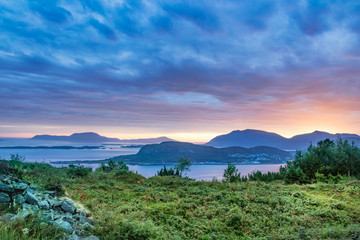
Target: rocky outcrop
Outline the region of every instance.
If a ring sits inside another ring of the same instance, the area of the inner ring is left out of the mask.
[[[13,221],[19,219],[25,219],[31,215],[35,215],[41,217],[42,224],[51,225],[64,230],[69,235],[68,239],[91,239],[95,240],[99,238],[89,234],[93,228],[94,222],[90,219],[88,214],[83,210],[77,208],[71,199],[55,197],[55,192],[51,191],[44,191],[39,189],[38,187],[27,182],[11,176],[0,175],[0,212],[10,208],[16,208],[18,213],[14,214],[7,213],[2,215],[0,214],[0,221]]]

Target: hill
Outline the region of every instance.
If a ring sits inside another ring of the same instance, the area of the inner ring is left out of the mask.
[[[278,134],[264,131],[247,129],[242,131],[237,130],[232,132],[228,134],[218,136],[214,138],[206,144],[207,146],[220,147],[242,146],[243,147],[268,146],[277,148],[281,149],[292,150],[302,150],[307,148],[311,144],[309,143],[315,144],[319,141],[328,138],[332,140],[335,140],[339,138],[353,142],[358,145],[360,144],[360,136],[355,134],[331,134],[326,132],[316,131],[312,133],[297,135],[291,138],[286,138]]]
[[[109,138],[98,134],[93,132],[87,132],[83,133],[75,133],[69,136],[46,135],[37,135],[30,139],[36,140],[57,141],[78,142],[114,142],[135,143],[149,143],[147,144],[156,143],[160,143],[166,141],[173,141],[172,139],[165,137],[152,138],[138,139],[133,139],[123,140],[116,138]]]
[[[116,160],[122,160],[128,163],[134,162],[149,163],[176,163],[180,157],[188,157],[195,163],[226,163],[229,161],[241,164],[250,163],[285,163],[286,161],[291,159],[291,153],[278,149],[270,147],[261,146],[250,148],[239,147],[217,148],[209,146],[198,145],[190,143],[178,142],[164,142],[160,144],[156,144],[146,145],[141,148],[137,154],[134,155],[118,156],[111,159]]]

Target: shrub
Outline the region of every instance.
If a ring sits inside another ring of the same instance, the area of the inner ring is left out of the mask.
[[[328,139],[318,142],[316,147],[311,145],[307,150],[307,152],[303,153],[297,151],[294,161],[288,162],[286,169],[285,181],[288,183],[308,183],[312,181],[321,181],[337,183],[340,179],[340,175],[355,176],[360,175],[360,149],[353,144],[355,143],[350,144],[347,140],[344,141],[340,139],[335,142]]]
[[[67,175],[73,178],[78,177],[84,177],[89,175],[89,173],[93,170],[90,168],[85,168],[84,166],[80,165],[76,166],[72,164],[68,166],[67,171]]]
[[[101,163],[100,167],[96,169],[97,171],[110,172],[115,170],[118,171],[122,171],[120,172],[125,173],[129,171],[129,169],[127,165],[122,161],[118,161],[117,164],[115,161],[111,160],[109,160],[109,162],[107,164]]]

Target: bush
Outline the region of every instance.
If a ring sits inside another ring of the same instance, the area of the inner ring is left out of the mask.
[[[186,171],[190,171],[191,161],[190,159],[186,158],[181,158],[177,161],[179,162],[172,168],[167,169],[165,165],[164,166],[161,170],[157,172],[156,176],[181,176],[182,178],[182,174]]]
[[[73,178],[78,177],[83,177],[88,176],[91,171],[92,173],[92,168],[85,168],[85,167],[80,165],[76,166],[72,164],[68,166],[67,171],[67,175]]]
[[[347,140],[344,141],[340,139],[336,142],[326,139],[317,143],[319,144],[315,147],[311,145],[305,153],[297,152],[294,161],[288,162],[286,169],[285,182],[290,183],[308,183],[314,181],[322,181],[335,183],[339,181],[341,175],[354,176],[360,175],[360,149],[353,144],[355,143],[350,144]]]
[[[116,163],[115,161],[111,160],[109,160],[109,162],[107,164],[101,163],[100,167],[96,169],[97,171],[110,172],[115,171],[113,170],[120,171],[122,173],[130,172],[128,167],[123,161],[119,161]]]

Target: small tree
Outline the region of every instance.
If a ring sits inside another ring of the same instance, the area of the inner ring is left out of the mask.
[[[224,172],[223,176],[225,181],[229,182],[233,182],[240,181],[241,179],[240,175],[241,175],[238,171],[238,170],[234,164],[230,162],[228,162],[228,166],[227,169],[224,170]]]
[[[188,171],[190,171],[191,161],[191,160],[185,157],[181,157],[178,161],[178,165],[177,163],[174,167],[175,170],[179,172],[182,177],[183,172]]]

